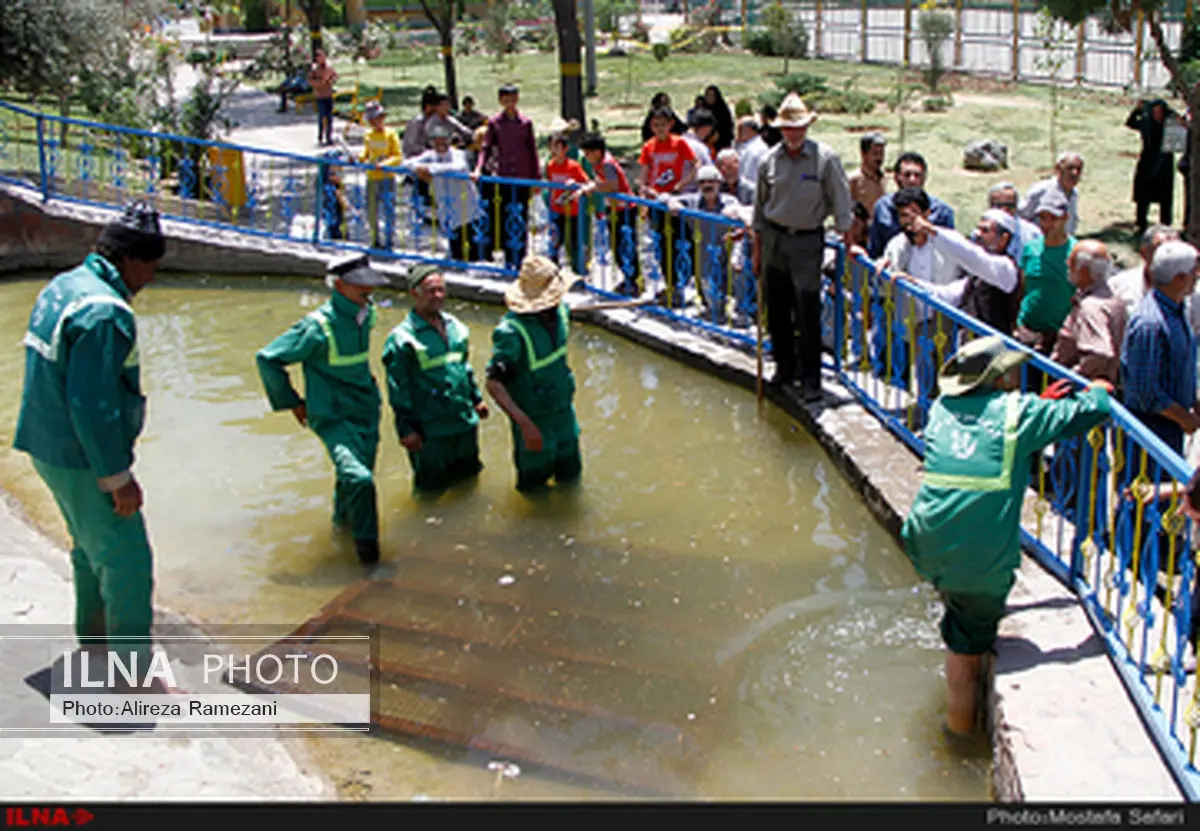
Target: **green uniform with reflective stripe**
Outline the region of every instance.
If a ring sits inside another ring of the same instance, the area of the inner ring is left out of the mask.
[[[134,445],[144,426],[145,401],[141,391],[135,315],[129,304],[132,298],[114,264],[94,252],[79,267],[56,276],[38,295],[24,339],[26,350],[24,385],[13,448],[31,455],[35,469],[54,495],[72,540],[71,557],[76,598],[75,627],[79,637],[110,635],[124,637],[118,644],[131,645],[141,668],[147,667],[152,617],[153,561],[141,511],[125,518],[115,515],[112,496],[101,488],[100,480],[126,475],[134,464]],[[119,479],[105,484],[110,491]]]
[[[386,371],[389,403],[393,410],[398,439],[417,432],[423,439],[422,450],[408,453],[416,490],[437,490],[482,471],[478,448],[478,415],[476,409],[482,398],[469,361],[469,330],[459,319],[447,313],[442,313],[446,337],[413,310],[390,333],[384,345],[383,360]]]
[[[569,314],[566,306],[560,303],[556,311],[555,326],[553,332],[544,324],[538,314],[518,314],[508,312],[494,331],[492,363],[500,362],[515,370],[515,376],[503,383],[515,402],[530,418],[543,435],[543,450],[536,453],[526,450],[519,428],[513,423],[514,459],[518,475],[518,489],[542,486],[552,477],[561,484],[580,477],[582,466],[578,442],[579,430],[574,407],[575,380],[567,361],[567,345],[569,333]]]
[[[378,540],[377,500],[373,471],[378,449],[381,396],[369,365],[370,333],[376,317],[373,303],[363,309],[335,290],[330,300],[286,331],[257,353],[257,366],[273,411],[289,410],[305,403],[309,425],[323,442],[335,467],[334,522],[349,527],[356,540]],[[307,399],[302,399],[292,385],[286,367],[297,362],[302,365]]]
[[[1029,484],[1032,457],[1049,444],[1086,431],[1104,421],[1110,412],[1107,392],[1096,388],[1056,402],[1032,396],[987,389],[960,396],[942,396],[933,404],[925,434],[926,449],[922,484],[901,531],[906,552],[920,575],[931,582],[944,595],[981,599],[979,605],[998,607],[1000,613],[1020,562],[1020,518],[1024,496]],[[969,637],[961,632],[946,639],[953,650],[975,655],[980,643],[962,644],[963,639],[981,642],[989,637],[985,630]],[[993,640],[998,617],[990,625]],[[948,626],[954,622],[943,620],[944,637]]]

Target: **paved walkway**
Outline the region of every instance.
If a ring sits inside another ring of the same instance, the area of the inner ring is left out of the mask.
[[[296,742],[262,737],[245,739],[164,737],[152,733],[71,738],[31,738],[2,735],[4,724],[20,721],[22,712],[38,718],[49,711],[47,701],[23,680],[45,666],[29,660],[13,660],[9,649],[0,681],[0,800],[124,800],[331,799],[335,791],[322,777],[306,770],[293,754]],[[6,499],[0,500],[0,626],[70,624],[73,616],[73,598],[66,553],[25,523]],[[186,676],[179,681],[186,690],[189,686]]]

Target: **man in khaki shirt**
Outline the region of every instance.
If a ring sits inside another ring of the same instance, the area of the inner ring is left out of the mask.
[[[851,231],[851,235],[856,244],[865,246],[869,229],[869,223],[877,200],[885,194],[887,188],[884,180],[884,164],[887,140],[881,133],[869,133],[860,138],[860,168],[848,177],[851,197],[855,204],[854,209],[855,217]]]
[[[847,177],[839,157],[826,145],[807,138],[807,127],[817,118],[796,94],[789,94],[780,106],[774,125],[779,128],[784,139],[763,158],[759,171],[753,222],[754,231],[753,266],[755,274],[764,279],[769,328],[776,371],[771,383],[778,388],[796,382],[797,368],[806,400],[815,400],[821,396],[820,283],[824,249],[824,221],[833,214],[836,230],[848,239],[852,218],[852,204]],[[796,350],[796,328],[800,328],[799,355]]]
[[[308,77],[315,101],[318,119],[318,145],[328,146],[333,144],[332,133],[333,103],[334,89],[338,74],[329,63],[324,50],[316,50],[315,60],[310,69]]]

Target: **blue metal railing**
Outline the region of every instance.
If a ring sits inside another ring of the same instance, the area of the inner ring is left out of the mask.
[[[425,186],[410,165],[374,172],[393,175],[393,185],[371,185],[368,166],[344,159],[318,158],[221,142],[210,142],[47,115],[0,102],[0,181],[27,187],[44,198],[113,207],[138,197],[151,200],[165,217],[232,232],[464,269],[512,280],[522,248],[559,257],[576,270],[588,290],[607,299],[655,293],[659,300],[641,309],[747,350],[758,346],[756,289],[743,220],[684,209],[673,212],[663,203],[615,193],[579,199],[579,214],[556,219],[545,209],[546,194],[561,196],[568,186],[541,181],[480,177],[477,182],[464,172],[442,170]],[[1176,514],[1190,470],[1184,461],[1118,403],[1110,420],[1084,437],[1063,442],[1039,459],[1021,533],[1024,547],[1079,596],[1158,747],[1190,801],[1200,793],[1200,774],[1195,765],[1200,692],[1184,666],[1192,625],[1195,570],[1191,526]],[[935,396],[937,371],[963,339],[997,332],[943,302],[832,244],[832,266],[823,279],[822,330],[829,366],[861,403],[917,454],[924,454],[922,429]],[[1035,353],[1023,369],[1025,386],[1065,377],[1081,387],[1087,381]],[[1013,349],[1030,350],[1009,338]]]

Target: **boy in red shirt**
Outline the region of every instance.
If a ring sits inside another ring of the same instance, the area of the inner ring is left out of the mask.
[[[594,186],[590,178],[580,164],[567,156],[569,145],[565,134],[555,134],[550,139],[551,158],[546,164],[544,177],[547,181],[569,185],[568,189],[550,189],[550,204],[552,224],[550,259],[557,262],[560,251],[565,244],[572,272],[581,277],[587,277],[587,252],[579,208],[579,197],[590,193]]]
[[[644,198],[661,200],[684,192],[691,186],[696,174],[696,156],[686,140],[670,133],[674,115],[668,108],[659,108],[652,113],[651,126],[655,136],[643,145],[639,161],[641,168],[641,194]],[[671,306],[678,307],[682,305],[683,290],[692,269],[675,269],[680,241],[686,242],[681,218],[671,216],[664,210],[655,208],[650,210],[657,258],[666,286],[665,298]],[[681,285],[676,284],[677,272],[682,281]]]
[[[630,202],[619,199],[608,199],[603,202],[604,215],[598,218],[606,224],[611,257],[622,279],[617,293],[636,297],[640,292],[638,284],[639,273],[638,250],[637,207]],[[581,151],[595,172],[596,181],[594,193],[632,195],[632,191],[625,174],[620,165],[608,150],[604,138],[596,134],[588,134],[579,145]]]

